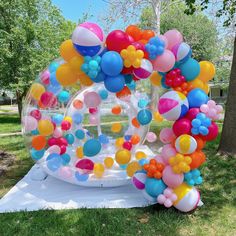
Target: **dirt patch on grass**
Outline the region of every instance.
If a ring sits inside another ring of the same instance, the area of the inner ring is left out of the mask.
[[[8,153],[1,150],[0,151],[0,177],[4,175],[11,167],[13,164],[16,157],[13,155]]]

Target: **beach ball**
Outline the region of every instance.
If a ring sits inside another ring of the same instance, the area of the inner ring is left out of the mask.
[[[147,178],[145,184],[145,189],[147,193],[153,197],[157,197],[158,195],[162,194],[167,187],[161,179],[151,178]]]
[[[133,71],[134,74],[137,78],[142,79],[147,79],[150,75],[151,77],[152,71],[153,73],[153,68],[152,64],[149,60],[145,59],[142,59],[141,62],[141,66],[139,68],[135,68]]]
[[[188,60],[189,56],[190,58],[192,54],[192,51],[190,47],[187,43],[183,42],[182,42],[178,44],[177,44],[173,47],[171,51],[172,51],[175,56],[176,60],[176,62],[178,62],[182,63]]]
[[[183,212],[187,212],[191,211],[197,207],[201,202],[200,198],[200,194],[196,188],[190,186],[185,183],[183,183],[177,187],[173,189],[173,193],[175,193],[177,197],[177,199],[174,203],[174,207],[179,210]]]
[[[175,147],[178,152],[182,154],[190,154],[194,152],[196,150],[197,146],[197,141],[192,136],[185,134],[180,136],[176,139],[175,143]]]
[[[184,177],[183,173],[177,174],[173,172],[172,167],[168,165],[169,166],[166,166],[162,174],[162,179],[167,186],[171,188],[174,188],[178,186],[182,183],[183,183]]]
[[[83,56],[94,56],[103,50],[104,38],[104,34],[102,30],[97,24],[89,22],[85,22],[77,26],[74,31],[72,35],[72,41],[76,50]]]
[[[133,175],[132,180],[133,185],[138,189],[141,190],[145,188],[145,184],[147,176],[145,171],[141,170],[142,171],[138,171]]]
[[[189,105],[188,100],[185,95],[179,92],[173,91],[169,91],[160,97],[158,105],[158,109],[160,114],[166,119],[172,121],[174,121],[184,116],[187,112],[189,108]]]

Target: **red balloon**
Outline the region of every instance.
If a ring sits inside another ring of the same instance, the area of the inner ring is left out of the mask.
[[[211,141],[215,139],[217,137],[218,133],[218,127],[216,123],[212,121],[211,125],[208,127],[209,132],[208,135],[204,136],[202,136],[203,139],[207,141]]]
[[[62,146],[68,146],[68,142],[67,142],[66,138],[62,137],[58,138],[57,139],[57,145],[61,147]]]
[[[182,118],[178,120],[174,123],[172,128],[174,133],[177,137],[183,134],[190,134],[191,130],[191,122],[190,120],[185,118]]]
[[[108,49],[108,50],[113,51],[120,52],[122,49],[126,49],[132,42],[132,37],[127,34],[123,31],[119,30],[115,30],[108,34],[108,35],[106,39],[106,45]]]
[[[197,114],[201,111],[200,110],[199,108],[193,108],[189,109],[189,110],[186,115],[185,118],[189,119],[191,121],[196,118]]]
[[[123,67],[123,70],[120,72],[123,74],[132,74],[134,69],[132,66],[129,68]]]

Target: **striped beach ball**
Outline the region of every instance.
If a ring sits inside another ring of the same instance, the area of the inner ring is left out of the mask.
[[[94,56],[103,50],[104,40],[105,42],[104,34],[101,28],[96,24],[94,23],[86,22],[77,26],[72,35],[72,41],[76,50],[82,55],[85,56]]]
[[[179,44],[176,44],[172,49],[173,55],[174,53],[176,60],[176,61],[182,63],[186,61],[190,56],[191,58],[192,52],[192,51],[190,47],[187,43],[183,42]]]
[[[140,190],[144,189],[145,187],[146,176],[146,172],[144,171],[137,171],[133,176],[132,178],[132,182],[135,187]]]
[[[153,67],[151,62],[150,61],[146,59],[142,59],[141,64],[142,65],[138,68],[135,68],[133,71],[134,74],[137,78],[142,79],[146,79],[151,75],[153,71]]]
[[[193,153],[196,149],[197,148],[197,144],[196,139],[191,136],[186,134],[182,134],[184,135],[180,135],[176,140],[175,143],[175,147],[178,152],[182,154],[189,154]]]
[[[198,206],[202,205],[202,203],[200,199],[200,195],[199,191],[195,188],[190,186],[185,183],[183,183],[176,188],[172,191],[177,195],[177,199],[174,203],[174,207],[179,210],[183,212],[188,212],[194,209]]]
[[[184,116],[187,112],[189,108],[189,104],[187,99],[185,95],[179,92],[173,91],[169,91],[160,97],[158,105],[158,109],[160,114],[166,119],[172,121],[174,121]]]

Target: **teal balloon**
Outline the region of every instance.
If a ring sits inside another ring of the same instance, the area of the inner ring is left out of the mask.
[[[30,150],[30,152],[32,159],[36,161],[41,159],[44,155],[45,151],[45,149],[37,150],[33,148]]]
[[[77,139],[84,139],[85,135],[84,131],[80,129],[78,129],[77,131],[76,129],[75,135]]]
[[[148,194],[155,198],[159,196],[158,195],[162,194],[167,187],[161,179],[157,180],[159,179],[153,178],[147,178],[145,184],[145,189]]]
[[[85,156],[90,157],[97,155],[100,152],[101,148],[101,143],[96,139],[91,139],[87,141],[86,141],[83,147],[83,151]]]
[[[106,100],[108,96],[108,94],[107,90],[103,89],[101,90],[99,90],[98,93],[102,100]]]
[[[71,158],[70,158],[69,154],[65,153],[62,155],[61,154],[62,164],[62,165],[66,165],[70,162]]]
[[[193,80],[199,75],[200,71],[200,67],[199,62],[192,58],[189,58],[186,62],[180,65],[179,67],[183,76],[185,76],[186,81],[191,81]]]
[[[150,110],[146,109],[143,109],[139,111],[137,115],[137,119],[141,125],[146,125],[150,123],[152,119],[152,114]]]
[[[71,134],[66,134],[65,137],[68,143],[69,145],[70,143],[70,145],[74,143],[74,136]]]

